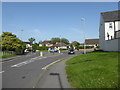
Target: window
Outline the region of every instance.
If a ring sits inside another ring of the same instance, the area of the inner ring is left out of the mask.
[[[112,23],[109,23],[109,28],[112,28]]]
[[[120,30],[116,31],[115,32],[115,38],[120,38]]]

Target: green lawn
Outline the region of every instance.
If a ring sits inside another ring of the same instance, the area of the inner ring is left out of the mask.
[[[120,87],[118,85],[118,53],[116,52],[91,52],[93,53],[89,53],[77,56],[71,59],[66,62],[67,66],[66,67],[67,76],[68,80],[70,83],[74,88],[116,88]]]

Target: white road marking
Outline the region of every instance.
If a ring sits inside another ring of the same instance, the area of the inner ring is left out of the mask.
[[[31,59],[17,64],[10,66],[13,67],[21,67],[22,66],[30,63],[40,59],[41,59],[43,58],[36,57],[35,58],[31,58]],[[42,57],[45,58],[47,57]],[[37,60],[35,60],[35,59],[36,59]]]
[[[6,71],[1,71],[0,74],[4,72]]]

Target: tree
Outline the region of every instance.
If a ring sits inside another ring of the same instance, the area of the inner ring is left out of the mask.
[[[39,41],[39,44],[43,43],[41,42],[43,41]]]
[[[80,45],[80,43],[76,41],[74,41],[73,40],[72,45],[76,46]]]
[[[69,40],[65,38],[62,38],[61,41],[62,43],[69,44]]]
[[[76,49],[80,49],[79,48],[80,43],[76,41],[73,41],[72,44]]]
[[[56,44],[56,42],[61,42],[62,43],[69,44],[69,40],[65,38],[61,38],[61,39],[57,37],[56,38],[52,38],[51,41],[52,44]]]
[[[35,42],[35,38],[32,38],[32,37],[27,40],[29,40],[32,45],[34,40]]]
[[[35,50],[37,50],[39,47],[40,46],[36,43],[32,45],[32,49]]]
[[[52,38],[51,41],[52,44],[56,44],[56,42],[60,42],[60,38],[55,37],[57,38]]]
[[[0,34],[0,36],[2,39],[1,40],[3,41],[0,41],[1,47],[2,45],[2,50],[4,51],[5,50],[12,51],[16,51],[17,53],[17,51],[21,52],[25,49],[25,45],[20,39],[16,37],[17,36],[9,32],[3,32],[1,36]]]

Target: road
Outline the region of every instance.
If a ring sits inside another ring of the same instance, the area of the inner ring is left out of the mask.
[[[33,88],[37,83],[37,82],[42,74],[43,70],[42,68],[51,63],[57,60],[67,57],[68,57],[70,56],[66,53],[68,52],[62,52],[62,54],[49,56],[42,56],[42,57],[37,54],[25,55],[24,55],[20,57],[12,59],[14,60],[7,61],[2,63],[2,71],[0,73],[2,73],[2,88]],[[76,52],[76,56],[78,54],[80,54],[80,52]]]

